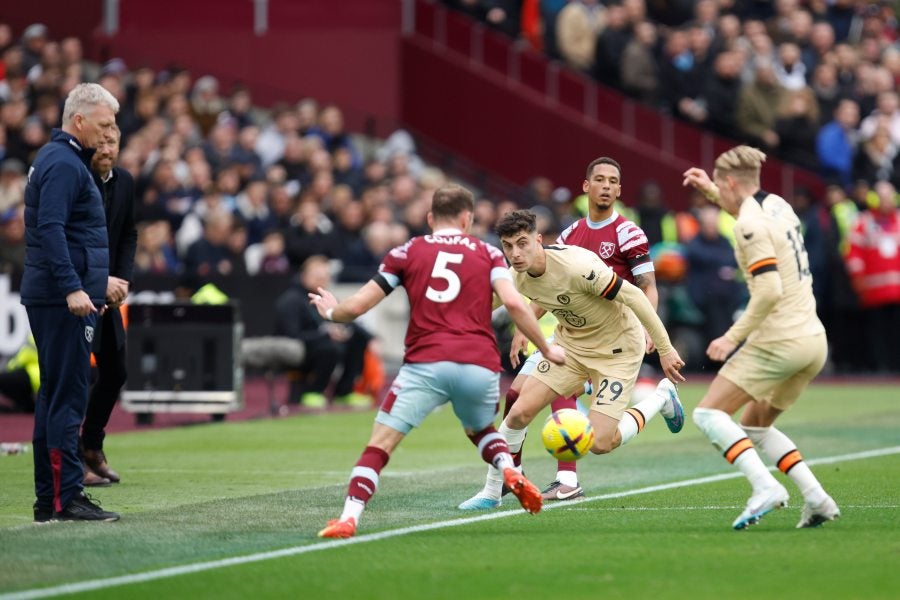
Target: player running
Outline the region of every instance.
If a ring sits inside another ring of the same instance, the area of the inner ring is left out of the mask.
[[[731,525],[738,530],[757,523],[764,514],[787,505],[788,492],[765,467],[755,448],[759,449],[798,486],[806,501],[797,528],[814,527],[840,516],[840,510],[804,462],[794,442],[772,425],[781,413],[791,407],[809,383],[821,370],[827,357],[827,342],[824,328],[817,316],[808,259],[798,218],[785,199],[760,189],[760,171],[766,155],[754,147],[736,146],[716,159],[713,180],[700,168],[692,168],[684,173],[684,185],[691,185],[738,219],[735,226],[736,258],[748,284],[751,299],[742,315],[723,335],[710,343],[706,352],[711,359],[725,362],[692,417],[697,425],[730,463],[741,470],[753,488],[745,509]],[[739,427],[731,417],[745,405]]]
[[[555,365],[565,363],[565,350],[545,341],[537,321],[514,286],[500,250],[468,235],[474,211],[473,194],[457,185],[437,189],[427,220],[434,233],[418,237],[388,252],[376,276],[350,297],[340,302],[324,288],[308,296],[324,319],[348,323],[371,309],[399,285],[405,286],[410,302],[410,320],[406,336],[404,362],[378,412],[370,439],[352,472],[342,514],[317,534],[321,537],[344,538],[353,536],[364,508],[377,489],[380,474],[398,443],[434,409],[450,401],[468,436],[486,462],[503,473],[503,480],[528,512],[538,513],[542,505],[540,491],[515,468],[507,443],[493,425],[499,401],[500,358],[491,324],[492,303],[495,292],[515,322]]]
[[[496,227],[504,253],[512,266],[516,288],[536,305],[552,312],[558,319],[554,340],[566,350],[567,364],[560,366],[542,358],[524,382],[518,398],[499,428],[513,453],[520,451],[528,425],[542,409],[559,396],[568,396],[583,388],[584,380],[591,379],[595,391],[589,417],[596,433],[592,453],[608,453],[631,440],[658,413],[673,423],[683,423],[683,409],[672,384],[668,395],[654,394],[627,409],[645,352],[644,327],[658,348],[662,369],[672,383],[684,381],[679,371],[684,365],[648,299],[634,286],[621,278],[594,253],[575,246],[541,246],[541,236],[536,231],[535,214],[529,211],[514,211],[504,216]],[[467,503],[499,506],[503,481],[497,469],[489,469],[486,486]]]

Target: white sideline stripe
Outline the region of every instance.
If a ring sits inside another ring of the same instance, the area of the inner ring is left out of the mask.
[[[0,595],[0,600],[28,600],[96,590],[201,572],[209,570],[299,555],[322,550],[375,541],[416,533],[521,515],[521,510],[508,510],[391,530],[344,539],[329,541],[212,561],[202,562],[141,573],[60,585],[55,587],[34,589]],[[576,504],[624,497],[699,485],[742,477],[741,472],[729,472],[721,474],[702,477],[595,496],[586,497],[564,503],[549,505],[544,510],[569,507]],[[900,453],[900,445],[880,449],[822,458],[806,461],[811,465],[822,465],[885,456]]]

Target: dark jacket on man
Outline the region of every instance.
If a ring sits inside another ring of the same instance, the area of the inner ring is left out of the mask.
[[[134,179],[128,171],[115,166],[108,181],[104,182],[95,176],[95,182],[100,190],[106,215],[109,249],[109,275],[132,283],[137,237],[134,218]],[[121,348],[125,342],[125,334],[122,318],[118,308],[112,307],[107,311],[115,328],[116,347]],[[98,352],[102,335],[97,335],[94,340],[94,351]],[[106,319],[99,319],[98,326],[102,327]]]
[[[22,304],[29,306],[67,306],[67,294],[83,289],[97,307],[105,305],[109,268],[109,255],[106,224],[99,192],[89,168],[94,149],[84,149],[75,137],[59,129],[54,129],[49,143],[39,151],[29,172],[25,196],[26,248],[25,268],[20,291]],[[70,190],[78,190],[74,196]]]

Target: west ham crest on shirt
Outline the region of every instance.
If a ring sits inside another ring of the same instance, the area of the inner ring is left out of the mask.
[[[85,338],[88,343],[92,343],[94,338],[94,328],[91,326],[86,326],[85,329]]]
[[[608,259],[614,255],[616,247],[615,243],[611,242],[602,242],[598,252],[599,256],[603,259]]]

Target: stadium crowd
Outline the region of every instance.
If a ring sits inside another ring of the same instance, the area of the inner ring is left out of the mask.
[[[214,76],[196,74],[176,65],[159,70],[114,59],[100,65],[85,60],[79,38],[55,39],[43,24],[33,24],[19,34],[0,22],[0,273],[20,270],[24,262],[23,192],[30,160],[59,124],[62,100],[77,83],[94,80],[113,93],[122,106],[117,122],[122,132],[119,165],[135,177],[139,237],[135,263],[135,274],[177,274],[184,291],[197,290],[210,275],[295,274],[309,257],[329,258],[338,282],[367,282],[390,248],[424,232],[433,191],[448,181],[447,174],[422,162],[412,137],[401,129],[384,140],[373,140],[345,130],[341,108],[308,98],[264,109],[255,106],[251,90],[239,85],[225,91]],[[768,84],[804,120],[817,112],[818,143],[832,159],[839,145],[847,152],[824,199],[798,193],[792,200],[804,220],[819,309],[834,344],[834,367],[846,372],[900,370],[895,352],[877,352],[858,335],[862,327],[887,344],[887,333],[900,329],[900,221],[896,209],[900,117],[895,84],[900,68],[896,23],[880,4],[859,14],[845,3],[777,2],[772,17],[756,12],[766,3],[713,1],[662,3],[627,0],[620,4],[593,2],[540,2],[545,36],[531,39],[552,55],[571,58],[572,34],[563,27],[570,12],[591,16],[589,61],[578,66],[636,96],[620,76],[634,68],[604,74],[598,69],[622,64],[635,42],[647,46],[655,92],[640,98],[668,106],[677,114],[734,137],[753,122],[757,145],[783,155],[788,146],[798,151],[798,162],[815,160],[815,150],[791,137],[817,131],[813,127],[783,125],[761,86],[766,68],[773,75]],[[689,209],[675,213],[667,205],[665,191],[651,181],[635,181],[625,172],[627,191],[621,210],[645,229],[657,259],[660,281],[671,289],[665,319],[699,329],[704,318],[687,289],[708,290],[717,281],[741,296],[744,286],[731,263],[704,267],[689,259],[710,254],[688,250],[691,243],[720,244],[730,236],[726,219],[720,217],[718,229],[704,226],[702,195]],[[494,244],[493,225],[500,216],[521,205],[537,210],[546,240],[586,213],[585,200],[538,176],[517,197],[477,199],[473,232]],[[732,82],[719,98],[710,95],[723,68]],[[792,44],[801,55],[795,65],[806,77],[784,66]],[[488,18],[480,1],[453,2]],[[525,3],[516,3],[503,14],[518,14]],[[815,42],[824,30],[831,38],[828,44]],[[702,77],[709,73],[709,83],[690,90]],[[691,9],[683,15],[674,9],[682,3]],[[600,56],[608,46],[622,52]],[[709,284],[696,285],[696,277],[708,277]],[[884,284],[868,290],[872,277]],[[733,109],[715,107],[720,100]],[[506,31],[519,36],[519,26]]]
[[[895,90],[900,79],[897,3],[891,0],[766,0],[678,0],[670,2],[648,0],[444,0],[447,5],[481,19],[597,80],[657,109],[730,138],[749,143],[790,162],[820,172],[830,181],[845,186],[862,179],[871,184],[885,179],[900,186],[900,104]]]

